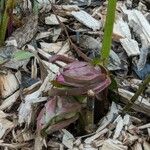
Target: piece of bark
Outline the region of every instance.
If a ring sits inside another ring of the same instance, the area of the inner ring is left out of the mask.
[[[59,25],[59,22],[54,14],[51,14],[51,15],[45,18],[45,24],[50,25]],[[61,22],[67,22],[67,19],[59,16],[57,17],[59,18]]]
[[[45,139],[39,134],[41,133],[37,133],[35,137],[34,148],[34,150],[42,150],[44,145],[44,141]]]
[[[143,125],[138,127],[138,129],[143,129],[150,128],[150,123]]]
[[[40,96],[42,96],[42,92],[45,91],[46,93],[46,87],[48,86],[50,77],[50,75],[49,73],[38,90],[30,94],[25,96],[24,100],[25,101],[21,103],[19,108],[18,109],[19,113],[18,114],[19,117],[18,122],[21,124],[25,122],[29,125],[31,122],[33,110],[32,105],[35,103],[37,103],[41,101],[41,99],[42,99],[44,98]]]
[[[91,15],[86,12],[82,10],[79,11],[75,12],[77,11],[73,11],[71,14],[80,22],[86,26],[94,30],[95,31],[100,29],[102,25],[101,22],[92,17]]]
[[[4,100],[0,106],[0,110],[10,109],[12,105],[16,102],[18,97],[19,97],[20,93],[19,89],[18,91],[17,91],[13,94]]]
[[[131,116],[127,114],[126,114],[123,119],[124,126],[129,126],[131,123]]]
[[[107,133],[108,132],[108,128],[106,128],[101,131],[90,137],[84,140],[86,141],[83,141],[87,144],[91,144],[94,140]]]
[[[71,133],[64,129],[62,129],[63,133],[64,133],[63,137],[62,142],[67,148],[72,149],[73,149],[73,146],[75,138],[74,137]]]
[[[133,135],[129,133],[125,132],[126,136],[127,135],[125,139],[123,140],[123,144],[127,145],[131,145],[135,143],[135,141],[136,141],[140,138],[136,135]]]
[[[150,138],[150,128],[147,129],[147,131]]]
[[[3,99],[4,99],[12,95],[12,93],[13,95],[15,91],[19,89],[19,83],[15,75],[16,74],[14,74],[10,71],[9,71],[4,70],[0,72],[0,98]]]
[[[141,143],[137,142],[136,142],[133,147],[133,150],[143,150],[142,147]]]
[[[124,125],[123,122],[123,120],[121,116],[120,115],[119,121],[118,119],[116,127],[113,137],[113,139],[117,139],[120,135]]]
[[[51,34],[51,32],[49,31],[44,31],[46,32],[41,32],[37,34],[36,39],[37,40],[43,39],[44,38],[48,38]]]
[[[56,12],[60,15],[65,17],[66,16],[70,16],[72,11],[78,11],[81,9],[76,5],[54,5],[55,9],[56,7]]]
[[[31,14],[31,15],[24,19],[26,20],[24,25],[13,32],[11,36],[7,39],[7,43],[10,40],[15,39],[17,43],[17,47],[19,48],[23,47],[26,43],[30,42],[35,34],[36,34],[37,30],[38,22],[38,15]]]
[[[150,25],[143,14],[139,11],[134,9],[132,10],[130,10],[122,9],[124,13],[128,15],[129,26],[134,29],[132,30],[138,34],[138,35],[143,34],[145,38],[149,43],[150,41]]]
[[[141,112],[147,115],[148,116],[150,116],[150,104],[148,100],[144,98],[143,98],[140,96],[139,96],[137,101],[134,102],[136,103],[134,103],[132,108],[136,111],[139,112]],[[120,97],[121,95],[120,101],[126,104],[130,102],[130,100],[134,94],[134,93],[131,92],[126,90],[122,89],[119,88],[118,90]]]
[[[43,50],[49,53],[54,52],[55,54],[58,53],[58,52],[62,47],[63,42],[62,44],[62,42],[52,43],[40,42],[41,48]]]
[[[137,64],[137,67],[139,71],[143,69],[144,68],[147,61],[147,57],[150,49],[150,46],[146,47],[144,47],[140,49],[141,53],[140,52],[140,57]]]
[[[137,41],[133,40],[134,39],[125,38],[124,39],[120,39],[121,44],[129,57],[132,56],[136,56],[140,54],[140,53]]]
[[[7,130],[11,129],[16,125],[14,123],[10,121],[5,118],[0,118],[0,126],[1,124],[0,129],[0,139],[5,135]]]
[[[125,147],[120,141],[116,140],[109,139],[105,141],[101,149],[102,150],[127,150],[128,149],[126,145]]]
[[[114,24],[113,33],[113,40],[119,41],[121,38],[127,38],[131,39],[131,35],[129,27],[127,23],[128,22],[123,21],[122,17],[121,19],[120,17],[122,16],[117,16],[120,18],[116,20]]]
[[[145,142],[144,140],[143,145],[144,150],[150,150],[150,142],[149,144],[146,140]]]
[[[107,124],[108,125],[113,121],[114,117],[118,115],[120,107],[118,107],[120,106],[115,103],[113,101],[112,104],[110,108],[110,110],[106,116],[105,116],[101,119],[99,124],[100,124],[96,132],[98,133],[99,132],[105,128],[106,128]]]

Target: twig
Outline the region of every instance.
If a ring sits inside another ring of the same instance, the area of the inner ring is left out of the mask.
[[[86,56],[82,51],[81,53],[81,49],[80,51],[77,47],[72,41],[67,31],[66,27],[60,20],[55,12],[54,8],[55,8],[51,2],[52,10],[58,21],[61,26],[64,30],[67,37],[70,43],[73,48],[77,53],[79,56],[80,56],[86,61],[90,62],[92,60],[90,58]]]
[[[139,87],[135,94],[134,95],[131,99],[129,103],[128,101],[128,103],[123,109],[123,114],[124,114],[130,110],[134,103],[138,98],[144,90],[149,82],[150,82],[150,75],[147,76],[147,77]]]

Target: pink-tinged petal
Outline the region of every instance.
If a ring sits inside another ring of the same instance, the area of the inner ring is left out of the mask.
[[[111,84],[111,82],[110,78],[107,78],[107,79],[100,83],[99,86],[96,87],[92,90],[95,91],[96,94],[100,93],[102,91],[106,88]]]
[[[75,61],[71,63],[66,65],[66,66],[63,67],[64,71],[68,69],[71,69],[80,68],[85,66],[89,63],[80,61],[79,63],[79,61]]]
[[[60,82],[58,83],[63,84],[65,81],[63,75],[62,76],[61,74],[56,77],[57,82]]]
[[[76,87],[78,88],[71,87],[66,89],[60,88],[52,88],[49,93],[51,96],[59,95],[60,96],[76,96],[83,95],[87,94],[87,91],[91,89],[93,89],[100,85],[101,81],[100,83],[98,82],[93,84],[92,84],[81,87]]]
[[[95,67],[90,64],[86,62],[74,61],[76,62],[73,62],[60,69],[60,74],[56,79],[56,80],[59,84],[68,86],[68,88],[54,88],[50,90],[50,95],[53,96],[57,95],[62,96],[74,96],[83,95],[87,94],[87,91],[91,89],[92,90],[97,93],[101,92],[102,91],[109,86],[110,82],[111,82],[109,76],[108,78],[108,73],[106,69],[103,66]]]
[[[94,74],[96,75],[86,76],[79,76],[75,77],[69,76],[64,76],[65,81],[67,82],[81,84],[84,85],[82,86],[92,84],[96,82],[101,82],[106,79],[106,75],[102,74]]]
[[[37,118],[37,128],[41,129],[39,128],[41,128],[46,124],[47,120],[47,117],[48,115],[50,120],[53,116],[54,117],[55,114],[56,102],[54,97],[53,99],[51,99],[46,103],[45,103],[44,107],[39,114]]]
[[[67,113],[79,111],[78,112],[81,110],[81,105],[77,102],[73,99],[75,98],[69,97],[58,97],[58,99],[59,99],[61,103],[61,107],[59,111],[58,109],[59,113],[66,113],[67,111]]]
[[[42,128],[45,123],[44,112],[45,114],[45,108],[43,108],[40,112],[37,118],[37,129],[42,129]]]

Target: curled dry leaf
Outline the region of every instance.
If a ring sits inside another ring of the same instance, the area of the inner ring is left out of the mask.
[[[45,79],[44,81],[38,90],[32,93],[25,96],[25,102],[22,102],[19,108],[19,114],[18,112],[19,118],[18,122],[21,124],[25,122],[29,124],[28,125],[30,124],[32,115],[32,107],[33,103],[37,103],[43,101],[43,97],[41,96],[43,91],[44,91],[49,83],[49,81],[50,75],[48,75]],[[45,98],[44,99],[45,101]]]
[[[79,103],[75,101],[72,97],[63,97],[55,96],[55,97],[51,99],[46,103],[44,107],[39,114],[37,120],[37,130],[39,131],[43,131],[40,133],[51,133],[63,128],[67,126],[73,122],[77,119],[78,119],[78,114],[80,111],[81,107]]]

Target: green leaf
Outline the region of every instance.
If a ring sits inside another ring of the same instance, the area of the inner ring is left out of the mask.
[[[13,59],[18,60],[24,60],[28,59],[33,56],[35,56],[33,54],[27,51],[21,51],[23,50],[19,51],[18,51],[13,54]]]
[[[117,81],[116,81],[114,76],[112,75],[110,75],[111,79],[111,83],[109,87],[109,89],[113,91],[117,91],[118,90],[118,86]]]
[[[84,95],[80,96],[82,95],[78,96],[74,96],[74,97],[77,101],[81,103],[85,103],[86,96],[82,96]]]
[[[115,81],[115,76],[111,74],[110,76],[111,78],[111,83],[109,87],[108,86],[109,92],[109,98],[113,101],[117,103],[119,102],[119,98],[117,92],[118,94],[118,85],[116,79]]]
[[[93,66],[99,65],[103,65],[103,63],[102,63],[100,58],[98,57],[94,58],[91,62],[91,64],[95,65]]]
[[[57,81],[56,80],[52,80],[51,83],[52,85],[59,88],[63,88],[64,86]]]

